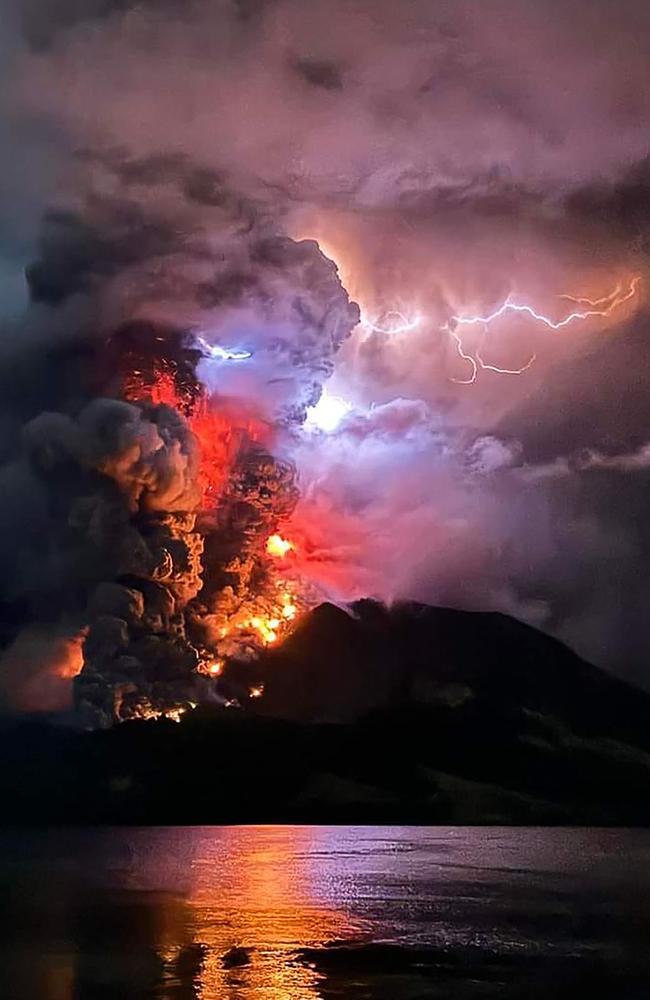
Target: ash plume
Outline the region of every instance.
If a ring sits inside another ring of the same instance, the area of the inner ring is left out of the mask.
[[[7,602],[21,602],[26,628],[42,624],[43,605],[53,628],[70,619],[85,629],[84,666],[75,683],[77,706],[88,725],[162,713],[176,718],[197,701],[219,698],[209,666],[220,656],[251,658],[262,647],[265,626],[250,624],[277,614],[278,591],[264,543],[293,510],[297,499],[296,470],[281,440],[296,432],[333,369],[333,356],[358,320],[333,266],[312,241],[297,242],[273,230],[252,209],[245,225],[240,224],[240,201],[215,197],[218,213],[209,236],[190,227],[172,239],[156,208],[126,208],[92,195],[76,213],[49,212],[46,216],[37,256],[26,272],[34,310],[60,310],[77,301],[80,319],[61,344],[49,346],[48,391],[33,397],[21,414],[6,413],[23,422],[2,472],[14,488],[38,506],[41,519],[31,518],[28,535],[13,541],[18,576],[5,580]],[[247,345],[242,357],[254,359],[255,371],[238,376],[218,351],[234,337]],[[11,500],[4,508],[6,536],[14,536],[17,526]],[[25,360],[23,379],[33,381],[34,371]],[[30,347],[15,349],[29,359]]]

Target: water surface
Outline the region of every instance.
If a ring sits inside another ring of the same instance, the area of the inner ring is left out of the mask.
[[[0,834],[0,955],[4,1000],[304,1000],[342,996],[370,1000],[420,1000],[431,997],[491,997],[572,996],[586,987],[590,996],[623,1000],[650,996],[650,834],[643,831],[481,828],[297,827],[254,827],[111,829]]]

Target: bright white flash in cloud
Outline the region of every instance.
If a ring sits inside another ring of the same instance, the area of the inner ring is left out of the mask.
[[[308,408],[305,426],[329,433],[335,430],[343,418],[352,408],[352,404],[340,397],[329,394],[325,389],[318,402],[315,406]]]
[[[240,361],[248,359],[252,357],[252,352],[246,350],[225,348],[220,345],[210,345],[201,335],[196,335],[196,342],[206,356],[214,359],[226,361]]]
[[[416,329],[419,325],[422,319],[421,315],[417,313],[411,316],[407,316],[402,312],[395,310],[390,310],[382,314],[383,323],[373,322],[369,318],[364,316],[361,321],[362,326],[370,331],[392,335],[410,331]]]

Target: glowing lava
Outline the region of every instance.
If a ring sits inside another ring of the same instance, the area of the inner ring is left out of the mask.
[[[257,598],[255,602],[243,605],[229,617],[225,626],[221,628],[216,642],[221,658],[215,662],[225,666],[224,657],[240,658],[247,647],[254,652],[260,648],[276,643],[286,636],[293,628],[298,617],[310,604],[297,594],[297,581],[289,582],[281,578],[277,578],[273,589]],[[200,672],[210,673],[209,664],[205,664],[207,668]]]
[[[298,609],[296,604],[292,602],[290,595],[286,594],[282,598],[281,612],[282,616],[286,621],[290,621],[294,619],[297,613]]]
[[[258,632],[264,644],[271,644],[277,641],[278,635],[278,629],[281,623],[279,618],[264,618],[259,616],[255,616],[250,619],[249,625]]]
[[[266,549],[267,553],[273,557],[284,558],[288,552],[295,549],[295,545],[290,541],[277,534],[273,534],[267,539]]]

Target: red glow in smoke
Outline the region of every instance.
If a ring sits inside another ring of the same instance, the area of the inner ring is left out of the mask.
[[[200,459],[198,479],[201,490],[203,507],[213,506],[221,493],[240,447],[245,437],[256,439],[254,425],[235,426],[228,415],[218,412],[210,408],[210,401],[203,396],[198,402],[194,411],[187,419],[199,445]]]
[[[358,517],[342,510],[325,496],[308,498],[303,497],[289,519],[283,524],[283,528],[293,541],[292,570],[297,577],[306,581],[322,595],[328,595],[347,600],[356,599],[373,592],[376,580],[364,564],[364,555],[378,540],[372,536],[372,530]]]
[[[252,416],[246,416],[224,401],[217,401],[203,393],[189,402],[179,390],[172,372],[166,369],[153,372],[153,380],[149,383],[140,372],[132,373],[125,384],[124,392],[127,398],[133,400],[146,398],[156,405],[164,404],[183,413],[198,444],[200,456],[198,478],[204,509],[215,506],[231,471],[239,450],[246,441],[268,443],[271,434],[269,425]]]

